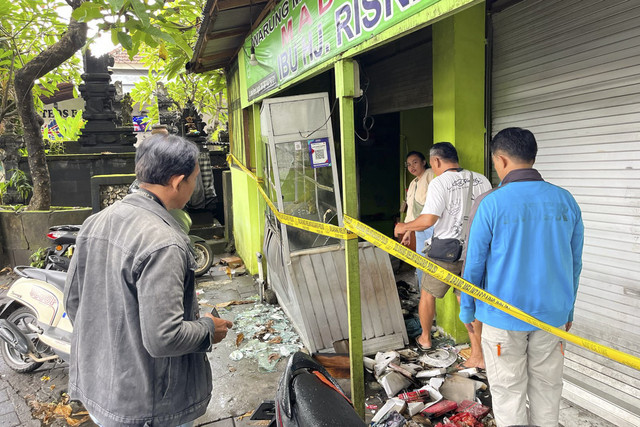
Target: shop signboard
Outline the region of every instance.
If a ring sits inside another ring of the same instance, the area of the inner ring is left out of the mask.
[[[274,89],[319,64],[378,34],[396,24],[438,2],[440,0],[282,0],[251,34],[244,44],[245,66],[249,100],[254,99]],[[252,45],[255,51],[257,64],[252,65],[249,60]]]

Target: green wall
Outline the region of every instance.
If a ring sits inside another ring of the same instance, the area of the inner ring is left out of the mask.
[[[448,141],[454,144],[458,151],[461,167],[484,173],[484,132],[485,40],[485,4],[481,3],[433,24],[433,104],[434,142]],[[451,290],[444,299],[438,300],[436,309],[437,323],[458,342],[468,342],[467,328],[458,320],[459,306]]]
[[[262,252],[262,247],[264,231],[264,203],[258,192],[255,181],[250,178],[242,171],[235,168],[231,168],[232,180],[234,235],[237,253],[243,260],[248,270],[251,274],[257,274],[258,270],[256,256],[256,252]]]
[[[401,145],[401,155],[405,156],[408,151],[419,151],[428,156],[428,151],[433,142],[433,107],[425,107],[415,109],[400,111]]]
[[[428,148],[434,141],[450,141],[459,149],[462,167],[482,172],[484,165],[484,48],[485,4],[480,3],[433,24],[433,108],[410,110],[400,113],[401,144],[400,156],[406,155],[407,150],[417,149],[427,154]],[[241,171],[232,170],[234,232],[237,250],[252,274],[257,272],[255,251],[261,251],[264,228],[264,213],[265,205],[256,189],[256,184]],[[246,85],[243,73],[232,72],[227,75],[231,120],[236,126],[232,130],[232,151],[245,165],[248,150],[251,160],[249,167],[259,175],[262,169],[261,164],[262,156],[259,132],[259,107],[248,103],[246,99]],[[357,54],[368,46],[387,38],[392,39],[412,27],[422,25],[446,10],[453,10],[464,5],[469,0],[442,0],[437,6],[401,24],[387,35],[381,36],[347,52],[347,56]],[[458,341],[467,341],[466,329],[457,319],[458,307],[454,297],[450,294],[445,300],[439,301],[437,309],[438,323]],[[250,129],[244,132],[241,105],[247,106]],[[250,135],[250,144],[248,148],[244,145],[244,135]],[[238,55],[239,67],[243,69],[244,55]],[[433,129],[429,122],[429,117],[433,117]],[[291,81],[285,87],[293,86],[296,82]]]
[[[461,166],[482,173],[484,169],[484,109],[485,63],[485,5],[482,3],[433,24],[433,54],[434,142],[449,141],[455,145],[459,153]]]
[[[233,231],[237,253],[243,260],[248,271],[252,274],[258,274],[256,252],[262,252],[262,247],[264,232],[264,215],[265,203],[257,189],[257,183],[242,171],[231,166],[233,223]],[[243,78],[236,70],[227,76],[230,111],[230,151],[236,158],[260,177],[262,173],[262,166],[264,158],[261,147],[259,112],[259,104],[253,104],[243,111],[240,107],[240,94],[245,92]],[[248,129],[245,129],[244,115],[248,116]],[[249,135],[249,145],[245,145],[245,135]]]

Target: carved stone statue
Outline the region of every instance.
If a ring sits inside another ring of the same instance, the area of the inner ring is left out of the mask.
[[[130,126],[133,122],[133,99],[128,91],[123,97],[121,104],[121,118],[122,124],[126,126]]]
[[[160,124],[165,125],[171,133],[178,133],[178,124],[180,119],[180,115],[177,110],[170,111],[169,108],[177,105],[173,99],[169,96],[168,91],[162,82],[158,82],[155,90],[157,100]]]
[[[114,59],[109,55],[105,55],[95,58],[88,49],[83,56],[85,71],[82,75],[84,83],[79,86],[80,93],[85,101],[85,108],[83,114],[86,124],[79,139],[81,147],[81,152],[90,152],[115,151],[120,152],[133,151],[133,145],[136,139],[130,119],[118,121],[129,126],[116,126],[117,115],[113,105],[117,95],[117,87],[110,83],[112,72],[107,68],[114,65]]]
[[[181,135],[190,139],[194,142],[201,144],[205,143],[207,134],[204,130],[205,124],[202,120],[200,115],[191,100],[189,100],[182,112],[180,120]]]
[[[122,81],[114,81],[115,92],[113,102],[114,111],[116,112],[116,117],[114,120],[117,126],[123,126],[122,113],[122,102],[124,95],[122,87]]]

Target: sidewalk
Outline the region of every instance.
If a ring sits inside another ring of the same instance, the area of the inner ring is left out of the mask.
[[[206,414],[196,420],[196,426],[227,427],[241,427],[263,425],[258,422],[249,420],[249,416],[242,416],[252,411],[264,400],[274,399],[279,378],[286,364],[284,358],[279,361],[274,372],[266,372],[259,370],[255,361],[245,358],[235,361],[228,357],[236,348],[237,333],[232,329],[226,339],[217,345],[209,355],[213,376],[213,395]],[[9,369],[0,357],[0,426],[23,426],[34,427],[44,425],[39,419],[35,418],[27,402],[34,400],[44,403],[59,401],[61,394],[67,390],[68,368],[66,364],[60,365],[47,364],[30,374],[18,374]],[[197,288],[202,291],[199,297],[203,311],[210,310],[210,306],[224,302],[245,300],[256,295],[257,290],[252,277],[245,275],[230,279],[214,267],[212,271],[213,276],[206,276],[198,281]],[[564,400],[561,404],[560,425],[567,427],[606,427],[614,425]],[[219,311],[221,316],[233,321],[238,314],[253,308],[255,304],[233,305]],[[4,295],[14,277],[5,273],[0,276],[0,295]],[[55,427],[68,425],[63,419],[54,419],[50,425]],[[88,426],[94,425],[90,421],[81,425]]]
[[[230,359],[229,354],[236,349],[236,330],[231,330],[225,339],[214,347],[212,352],[208,354],[212,369],[213,383],[212,398],[206,413],[196,421],[195,426],[238,427],[255,425],[256,421],[249,420],[249,416],[241,417],[256,409],[263,400],[274,399],[278,381],[286,364],[286,358],[279,361],[274,372],[264,372],[259,370],[256,362],[246,358],[236,361]],[[45,425],[42,421],[34,416],[28,402],[35,401],[44,404],[60,401],[62,394],[67,391],[68,375],[68,364],[56,365],[49,363],[28,374],[20,374],[10,370],[0,356],[0,426],[6,427],[21,426],[35,427]],[[230,278],[214,266],[211,273],[199,279],[196,288],[200,290],[201,311],[210,311],[213,305],[231,301],[243,301],[257,297],[257,288],[252,277],[247,275]],[[238,314],[255,307],[255,301],[250,304],[233,305],[218,310],[221,317],[234,321]],[[17,277],[13,274],[3,273],[0,277],[0,296],[4,296],[10,285]],[[48,426],[59,427],[70,425],[60,418],[54,418]],[[92,421],[86,421],[82,426],[93,426]],[[220,256],[216,256],[214,263],[219,261]]]

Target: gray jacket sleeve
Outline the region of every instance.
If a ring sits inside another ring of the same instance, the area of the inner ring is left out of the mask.
[[[152,252],[136,269],[138,273],[136,284],[138,295],[139,314],[143,345],[152,357],[172,357],[206,350],[209,346],[214,332],[214,325],[211,319],[205,318],[194,320],[185,320],[185,316],[189,318],[190,314],[184,312],[184,284],[186,272],[185,257],[184,250],[174,244]]]
[[[63,302],[67,314],[73,326],[78,309],[80,294],[79,284],[77,278],[77,257],[73,257],[70,264],[67,275],[65,284]]]

